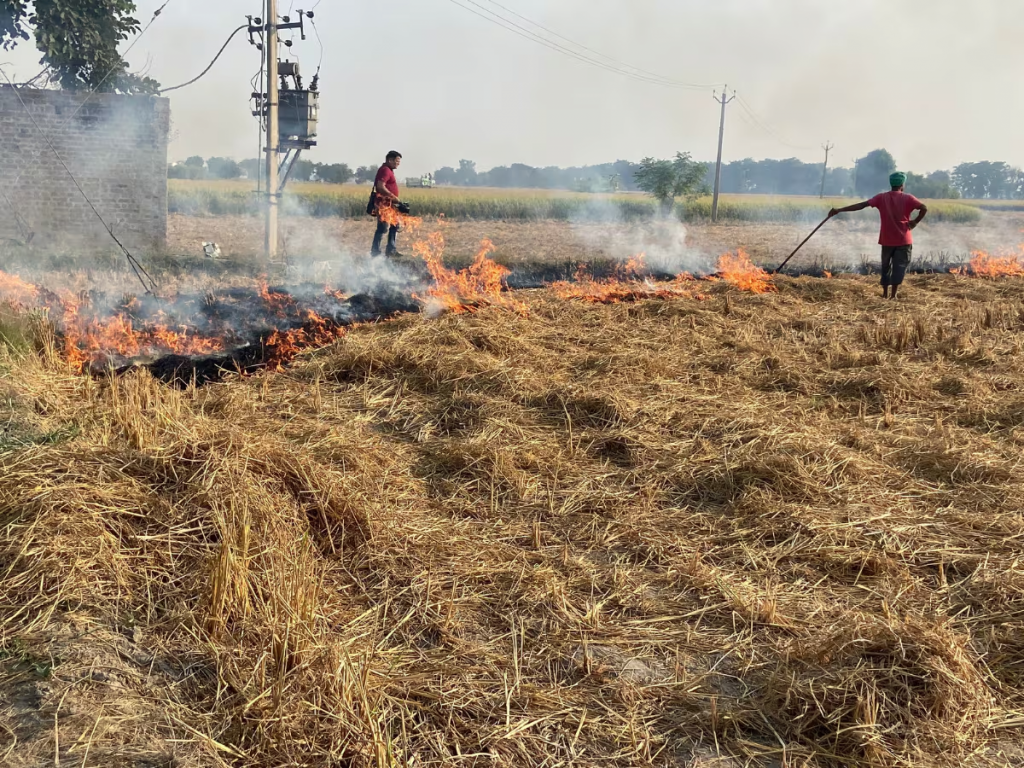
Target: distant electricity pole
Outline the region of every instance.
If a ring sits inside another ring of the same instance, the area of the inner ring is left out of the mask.
[[[718,209],[721,180],[721,172],[723,149],[726,107],[731,101],[735,99],[735,91],[733,97],[727,97],[727,85],[721,96],[720,100],[716,91],[714,95],[715,101],[721,104],[721,116],[714,190],[712,209],[712,221],[717,223],[718,217]]]
[[[822,147],[825,152],[825,157],[820,193],[820,198],[824,198],[824,193],[826,181],[828,165],[828,159],[830,151],[835,148],[835,145],[830,142],[826,142]]]

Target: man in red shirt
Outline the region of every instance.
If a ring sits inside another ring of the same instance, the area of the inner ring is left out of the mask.
[[[911,258],[913,241],[911,231],[917,227],[927,214],[927,206],[915,197],[904,192],[904,187],[907,177],[903,172],[895,172],[890,177],[891,192],[879,194],[867,201],[830,211],[830,218],[840,213],[860,211],[871,206],[880,212],[881,224],[879,243],[882,247],[882,263],[881,284],[883,288],[883,298],[896,299],[899,287],[902,283]],[[920,212],[916,219],[910,219],[910,215],[915,210]]]
[[[397,250],[397,241],[398,225],[390,222],[395,221],[394,217],[383,217],[380,210],[392,208],[399,200],[399,188],[394,172],[400,165],[403,156],[398,152],[393,150],[387,154],[385,163],[380,167],[376,175],[374,186],[374,207],[378,220],[376,232],[372,243],[371,254],[375,256],[380,255],[380,248],[384,233],[388,234],[386,255],[390,257],[400,256]]]

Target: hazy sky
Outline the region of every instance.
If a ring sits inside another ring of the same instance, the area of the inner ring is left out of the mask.
[[[835,160],[842,165],[876,147],[889,148],[902,168],[920,171],[951,167],[962,160],[1004,160],[1024,166],[1024,105],[1019,84],[1024,58],[1019,32],[1024,26],[1024,3],[1014,0],[857,0],[845,3],[803,0],[498,0],[502,5],[596,51],[645,70],[688,83],[729,83],[771,133],[748,116],[738,101],[729,106],[724,158],[796,157],[818,163],[826,139],[836,143]],[[577,165],[690,151],[698,160],[715,158],[719,112],[709,90],[685,90],[640,82],[556,53],[482,19],[449,0],[392,0],[369,2],[320,1],[315,16],[324,46],[320,143],[310,159],[359,165],[378,162],[389,148],[405,153],[404,171],[413,174],[472,158],[482,170],[498,164]],[[250,157],[256,152],[256,123],[249,113],[250,78],[258,70],[259,56],[241,33],[203,81],[171,95],[173,120],[172,160],[192,155]],[[143,69],[168,87],[192,78],[207,65],[231,30],[262,10],[259,0],[173,0],[128,56],[133,69]],[[23,78],[36,74],[38,54],[30,44],[0,56]],[[321,50],[314,35],[293,47],[308,77],[315,71]],[[138,16],[145,24],[163,0],[139,0]],[[281,0],[282,11],[311,5],[316,0]],[[484,0],[457,0],[490,7],[524,26],[528,24]]]

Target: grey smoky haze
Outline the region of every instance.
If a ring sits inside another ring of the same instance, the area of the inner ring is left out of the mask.
[[[834,163],[844,165],[875,147],[889,148],[901,166],[921,171],[951,167],[964,160],[992,159],[1024,166],[1024,144],[1019,139],[1024,111],[1019,79],[1024,63],[1018,32],[1024,27],[1024,3],[1012,0],[859,0],[847,3],[799,0],[500,0],[503,5],[591,48],[632,65],[687,83],[728,83],[751,106],[762,127],[736,103],[730,106],[725,159],[795,156],[807,162],[820,162],[822,142],[835,142]],[[315,14],[324,46],[320,145],[310,159],[359,165],[378,161],[390,147],[403,151],[409,175],[472,159],[482,168],[511,163],[570,166],[690,151],[698,159],[714,158],[719,116],[710,90],[679,90],[633,80],[561,55],[496,26],[446,0],[392,0],[360,3],[321,0]],[[259,67],[258,53],[239,35],[210,74],[194,86],[171,94],[173,115],[171,156],[255,156],[257,127],[249,112],[249,80]],[[128,57],[134,71],[146,71],[169,87],[198,75],[245,13],[260,14],[259,0],[173,0]],[[37,72],[38,52],[28,43],[2,56],[23,80]],[[312,34],[293,48],[308,78],[315,71],[321,48]],[[145,24],[163,0],[138,0],[138,18]],[[315,0],[281,0],[282,12],[312,5]]]

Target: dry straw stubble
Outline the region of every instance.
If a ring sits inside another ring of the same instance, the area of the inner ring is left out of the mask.
[[[40,707],[59,710],[38,730],[15,708],[13,760],[60,753],[108,765],[127,749],[188,765],[702,765],[714,754],[763,765],[1001,765],[1010,760],[1021,722],[1019,540],[1022,533],[1020,346],[1024,309],[1011,283],[984,283],[940,276],[913,278],[903,304],[884,304],[866,280],[781,279],[779,294],[750,297],[716,285],[709,299],[592,307],[531,293],[525,316],[488,308],[472,315],[414,318],[358,329],[288,372],[176,393],[140,375],[98,385],[25,362],[8,385],[21,405],[78,427],[76,438],[2,454],[4,604],[18,606],[3,622],[4,646],[40,656],[60,646]],[[81,671],[99,635],[118,647],[119,700]],[[20,666],[4,684],[14,691],[30,683]]]

